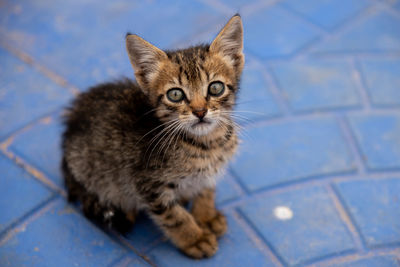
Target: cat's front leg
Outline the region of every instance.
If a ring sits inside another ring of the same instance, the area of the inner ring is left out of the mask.
[[[152,202],[150,206],[149,212],[154,221],[159,225],[167,237],[180,249],[188,256],[199,259],[206,257],[210,257],[215,254],[218,248],[218,244],[215,235],[206,229],[199,227],[192,215],[177,202],[163,203]]]
[[[200,194],[195,197],[193,201],[192,214],[195,219],[199,225],[203,228],[208,229],[212,232],[218,237],[222,236],[226,232],[227,228],[227,224],[225,216],[221,212],[216,209],[215,204],[215,189],[210,189],[208,188],[203,190]]]

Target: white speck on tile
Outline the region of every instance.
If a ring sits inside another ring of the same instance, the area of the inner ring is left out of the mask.
[[[289,207],[285,206],[276,206],[273,212],[276,218],[280,220],[288,220],[292,219],[293,215],[293,212]]]

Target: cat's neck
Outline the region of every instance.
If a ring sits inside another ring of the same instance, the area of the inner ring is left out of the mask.
[[[234,124],[232,123],[229,124],[219,125],[209,133],[204,135],[200,135],[188,133],[188,134],[181,137],[184,139],[186,139],[186,141],[193,141],[199,144],[203,144],[206,146],[211,146],[217,142],[221,140],[226,139],[228,135],[232,135],[236,134]]]

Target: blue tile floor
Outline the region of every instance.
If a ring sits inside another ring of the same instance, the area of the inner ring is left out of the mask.
[[[0,266],[107,266],[111,267],[134,266],[353,266],[371,267],[400,266],[400,0],[277,0],[255,1],[242,0],[114,1],[6,1],[0,1]],[[239,153],[218,185],[217,205],[228,216],[229,232],[221,239],[218,253],[212,258],[198,261],[187,258],[177,251],[145,215],[140,216],[134,229],[125,236],[101,230],[85,218],[76,207],[67,204],[60,169],[60,139],[62,110],[75,95],[96,83],[133,74],[124,46],[124,35],[128,31],[137,33],[161,48],[174,48],[211,40],[226,21],[236,12],[240,12],[244,21],[246,61],[238,107],[244,117],[241,147]]]

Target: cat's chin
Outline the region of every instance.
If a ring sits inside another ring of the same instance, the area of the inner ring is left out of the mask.
[[[215,122],[211,121],[200,121],[202,122],[197,122],[191,125],[188,130],[191,134],[198,136],[203,136],[208,134],[215,128],[216,124]]]

